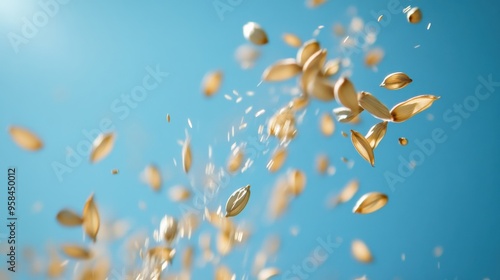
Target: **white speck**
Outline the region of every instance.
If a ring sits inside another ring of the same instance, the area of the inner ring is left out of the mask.
[[[403,13],[407,13],[411,8],[411,5],[407,6],[407,7],[403,9]]]
[[[414,47],[415,48],[419,48],[420,46],[420,44],[419,44]]]
[[[265,113],[265,110],[263,109],[259,111],[255,114],[255,117],[258,117]]]
[[[234,137],[234,126],[232,126],[231,129],[231,136]]]
[[[212,157],[212,148],[210,144],[208,147],[208,156],[210,160]]]
[[[253,107],[251,106],[250,106],[245,110],[245,114],[247,114],[251,111]]]
[[[174,166],[177,166],[177,163],[175,158],[171,158],[173,159]]]
[[[224,95],[225,99],[230,100],[232,100],[232,97],[230,95],[226,94]]]
[[[238,103],[242,101],[242,97],[238,97],[236,100],[236,103]]]
[[[257,85],[258,88],[263,82],[262,79]]]
[[[244,123],[239,126],[239,130],[241,130],[247,127],[247,123]]]
[[[431,23],[428,23],[427,28],[428,31],[431,27]]]
[[[248,91],[246,92],[247,96],[254,96],[254,92],[252,91]]]
[[[190,119],[188,117],[188,124],[191,129],[192,127],[192,123]]]
[[[346,36],[343,42],[344,43],[346,43],[349,38],[349,36]]]
[[[233,94],[236,96],[239,96],[239,93],[235,90],[233,90]]]
[[[401,256],[401,260],[404,262],[406,259],[406,255],[403,253]]]
[[[336,168],[333,166],[329,166],[327,170],[328,175],[334,175],[336,172]]]
[[[264,127],[263,125],[259,125],[258,132],[259,136],[260,135],[263,133]]]
[[[138,205],[139,209],[144,210],[146,209],[147,205],[144,201],[142,201],[142,200],[138,202]]]

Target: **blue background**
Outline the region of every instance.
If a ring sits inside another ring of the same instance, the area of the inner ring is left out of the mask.
[[[215,164],[224,167],[232,142],[247,142],[257,135],[257,127],[291,99],[282,88],[294,86],[296,81],[257,86],[262,71],[276,60],[295,56],[296,50],[282,43],[281,34],[290,31],[307,41],[318,26],[325,25],[317,38],[329,51],[328,58],[343,56],[338,46],[343,38],[333,37],[332,26],[337,22],[347,26],[352,18],[352,6],[365,22],[375,22],[380,10],[387,10],[388,1],[330,1],[316,9],[307,9],[303,1],[244,0],[220,17],[210,1],[86,1],[72,0],[59,7],[59,11],[16,53],[8,38],[10,32],[21,34],[23,16],[29,19],[42,8],[37,1],[1,0],[0,9],[0,143],[1,171],[13,165],[18,171],[18,242],[22,248],[32,247],[40,258],[47,255],[46,246],[69,242],[91,243],[82,239],[81,229],[61,228],[54,218],[59,209],[70,207],[79,211],[90,194],[94,193],[103,217],[127,220],[131,226],[127,237],[143,229],[150,235],[163,215],[181,216],[180,207],[168,199],[168,186],[198,182],[207,160],[208,144],[213,146]],[[356,154],[349,139],[340,135],[340,130],[349,131],[351,125],[339,124],[333,137],[323,137],[319,131],[317,112],[331,112],[336,103],[311,102],[295,140],[289,145],[289,157],[279,174],[270,174],[265,168],[270,153],[278,144],[274,139],[268,142],[249,170],[230,179],[209,205],[212,210],[223,204],[235,188],[252,184],[252,196],[246,209],[233,220],[252,226],[252,235],[247,244],[221,259],[241,279],[250,272],[254,256],[268,235],[278,234],[283,241],[277,259],[268,264],[286,271],[303,262],[319,244],[317,238],[341,238],[341,243],[320,267],[308,274],[309,279],[351,279],[365,275],[372,279],[500,279],[500,239],[498,173],[498,150],[499,87],[464,118],[453,112],[454,121],[448,120],[442,115],[472,97],[482,77],[500,81],[500,4],[496,1],[401,1],[399,7],[420,6],[425,17],[419,25],[410,25],[402,13],[387,15],[373,47],[383,48],[386,55],[376,72],[363,66],[363,52],[350,54],[353,81],[357,89],[371,92],[389,106],[419,94],[434,94],[442,97],[429,110],[404,123],[389,125],[387,134],[376,150],[376,167],[372,168]],[[54,162],[65,163],[66,150],[86,140],[81,130],[98,129],[101,119],[111,119],[117,139],[113,152],[99,164],[91,165],[86,157],[59,181],[53,169]],[[307,172],[307,185],[303,194],[292,202],[286,214],[275,222],[268,221],[266,207],[274,182],[291,167]],[[268,32],[270,43],[260,48],[262,55],[251,70],[242,70],[234,58],[235,49],[246,42],[242,35],[242,26],[249,21],[259,22]],[[125,118],[111,108],[112,103],[141,83],[148,65],[170,74]],[[402,157],[408,161],[413,151],[418,151],[417,140],[430,139],[435,128],[445,131],[446,141],[437,145],[404,181],[391,188],[385,177],[388,171],[397,174]],[[35,153],[25,152],[12,142],[8,133],[9,125],[21,125],[37,133],[45,142],[44,149]],[[380,191],[389,195],[389,202],[385,208],[371,215],[355,215],[350,212],[357,198],[368,191]],[[332,210],[325,207],[326,198],[337,192],[353,177],[361,181],[360,191],[350,202]],[[217,95],[208,100],[201,94],[200,84],[205,72],[221,68],[225,74],[223,86]],[[140,181],[139,174],[150,162],[159,165],[165,180],[162,192],[156,194]],[[171,158],[180,163],[180,147],[177,142],[185,138],[186,128],[191,138],[194,157],[193,170],[187,177]],[[388,91],[378,86],[386,75],[398,71],[406,72],[415,82],[401,91]],[[374,264],[359,264],[350,255],[350,242],[357,238],[364,240],[375,256]],[[315,158],[322,153],[328,154],[337,172],[332,176],[319,176],[315,170]],[[253,106],[252,113],[244,117],[249,126],[228,143],[226,137],[232,125],[238,126],[247,106]],[[115,270],[121,271],[124,238],[109,246]],[[20,270],[13,279],[39,279],[29,273],[28,262],[18,250]],[[211,279],[213,265],[193,269],[192,279]],[[364,133],[377,121],[365,112],[355,129]],[[216,231],[205,222],[191,240],[181,240],[177,248],[196,243],[198,233]],[[247,91],[255,91],[255,97],[245,96],[240,104],[225,99],[234,89],[242,95]],[[351,170],[339,159],[344,156],[356,162]],[[435,246],[443,246],[444,254],[438,258],[432,256]],[[397,139],[403,136],[409,139],[408,147],[399,146]],[[65,279],[69,279],[75,262],[71,260]],[[258,118],[253,115],[259,109],[266,109],[266,114]],[[292,226],[301,229],[296,237],[289,232]],[[179,254],[171,271],[179,271]],[[148,204],[145,210],[138,209],[139,200]],[[6,207],[2,205],[1,218],[5,221]],[[119,175],[110,175],[114,168],[120,169]],[[164,121],[167,113],[171,115],[171,123]],[[193,122],[193,128],[188,128],[187,117]],[[36,204],[43,206],[39,212],[33,209]],[[1,195],[4,202],[6,190]]]

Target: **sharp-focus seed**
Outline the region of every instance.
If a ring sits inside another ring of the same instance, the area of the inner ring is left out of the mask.
[[[100,226],[100,218],[98,210],[94,200],[94,195],[92,194],[88,199],[85,204],[83,210],[83,228],[86,234],[95,242]]]
[[[262,269],[258,274],[257,279],[260,280],[268,280],[280,274],[280,270],[277,268],[273,267],[269,267],[269,268]]]
[[[323,74],[328,77],[333,76],[339,72],[341,64],[341,61],[338,59],[332,59],[334,60],[329,60],[325,65],[323,69]]]
[[[157,166],[156,166],[152,164],[147,166],[143,172],[144,181],[155,191],[159,191],[161,188],[162,183],[162,179],[160,171]]]
[[[419,23],[422,19],[422,14],[421,10],[417,7],[414,7],[408,11],[407,14],[407,18],[408,22],[414,24]]]
[[[71,227],[78,226],[82,225],[83,221],[82,217],[73,211],[68,209],[64,209],[57,213],[56,219],[59,223],[64,226]]]
[[[176,202],[180,202],[185,201],[191,197],[191,193],[189,189],[183,186],[179,185],[178,186],[174,186],[169,189],[169,196],[172,201]]]
[[[396,72],[386,76],[380,86],[386,88],[386,89],[395,90],[401,89],[405,87],[412,82],[412,79],[406,74],[402,72]]]
[[[364,214],[368,214],[376,211],[380,209],[387,204],[388,200],[388,196],[382,193],[376,192],[372,192],[364,195],[358,200],[353,209],[353,213]]]
[[[298,65],[295,59],[290,58],[288,59],[284,59],[279,61],[265,69],[262,76],[262,81],[283,81],[291,78],[295,76],[301,72],[302,67]]]
[[[299,65],[304,65],[307,60],[315,53],[320,50],[320,46],[317,40],[310,40],[306,42],[302,45],[302,47],[298,50],[297,54],[297,58],[296,60]]]
[[[288,175],[289,191],[295,196],[296,196],[300,195],[303,191],[305,187],[306,183],[306,177],[305,173],[300,170],[294,169],[289,172]]]
[[[260,56],[260,52],[258,48],[257,48],[252,45],[240,45],[236,50],[234,55],[236,60],[239,64],[242,69],[247,69],[252,68]]]
[[[369,263],[373,261],[373,258],[371,253],[369,249],[363,241],[359,240],[353,240],[352,244],[351,245],[351,251],[354,258],[358,261],[364,263]]]
[[[387,128],[387,121],[385,121],[376,124],[372,126],[368,132],[365,137],[372,149],[375,149],[383,138],[385,136]]]
[[[248,202],[250,197],[251,192],[250,191],[250,185],[241,188],[235,191],[229,198],[226,204],[226,217],[236,216],[237,215],[244,209]]]
[[[177,235],[178,229],[178,224],[177,220],[173,217],[169,216],[164,216],[160,223],[159,233],[162,235],[167,244],[171,244]]]
[[[395,122],[402,122],[407,120],[417,114],[423,111],[431,106],[433,102],[440,98],[436,96],[430,95],[421,95],[409,99],[396,105],[391,109],[392,121]]]
[[[365,137],[358,132],[357,131],[351,130],[351,140],[355,148],[360,155],[373,166],[375,161],[373,150],[369,143],[368,142]]]
[[[241,167],[243,163],[244,159],[244,155],[243,148],[241,147],[236,147],[232,152],[229,159],[227,164],[227,168],[230,173],[234,173],[238,171]]]
[[[115,138],[115,134],[113,133],[109,133],[105,134],[101,134],[93,141],[91,154],[90,155],[90,162],[92,163],[96,163],[105,158],[112,150],[114,146]]]
[[[380,63],[384,56],[384,51],[380,49],[374,49],[369,51],[368,51],[365,56],[365,65],[368,67],[372,67],[376,66]]]
[[[333,119],[330,114],[326,113],[325,113],[321,116],[320,121],[320,129],[324,136],[330,136],[334,133],[335,129],[335,124]]]
[[[296,47],[297,48],[301,46],[302,44],[302,42],[300,38],[294,34],[290,33],[284,33],[282,37],[283,41],[288,45],[292,47]]]
[[[335,99],[339,102],[344,106],[350,109],[353,113],[357,113],[359,111],[358,98],[354,86],[348,78],[342,76],[335,84],[334,91],[335,95]]]
[[[273,173],[278,171],[283,165],[287,157],[287,152],[286,148],[278,148],[273,154],[267,165],[267,169],[271,172]]]
[[[35,151],[39,150],[43,147],[43,143],[41,139],[36,135],[32,132],[24,128],[16,126],[12,126],[10,127],[9,128],[9,132],[11,136],[13,141],[20,147],[26,150],[31,151]]]
[[[92,253],[88,250],[78,245],[66,244],[67,245],[62,245],[62,252],[66,255],[71,258],[84,260],[89,259],[92,257]]]
[[[404,137],[401,137],[397,140],[399,140],[400,145],[405,146],[408,144],[408,140]]]
[[[268,39],[267,35],[263,28],[258,24],[254,22],[249,22],[243,26],[243,34],[245,38],[246,39],[252,43],[256,45],[262,45],[267,44],[269,40]]]
[[[183,169],[185,173],[188,173],[190,171],[192,163],[192,156],[190,144],[190,140],[189,138],[184,141],[182,149],[182,159]]]
[[[359,105],[364,109],[370,113],[375,117],[384,120],[391,120],[392,118],[391,114],[388,108],[375,97],[369,93],[365,92],[362,92],[359,101]]]

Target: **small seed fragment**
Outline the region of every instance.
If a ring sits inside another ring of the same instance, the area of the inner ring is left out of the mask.
[[[372,192],[364,195],[358,200],[353,209],[353,213],[363,214],[367,214],[372,213],[380,209],[387,204],[388,200],[388,196],[382,193],[376,192]]]
[[[230,173],[234,173],[238,171],[241,167],[243,163],[244,159],[244,155],[243,148],[241,147],[236,147],[231,153],[230,157],[227,164],[227,168]]]
[[[217,92],[218,92],[221,86],[223,78],[223,72],[219,70],[215,70],[217,71],[210,72],[205,75],[202,82],[202,92],[203,92],[205,96],[209,97],[213,95]]]
[[[388,108],[375,97],[369,93],[365,92],[361,92],[361,96],[359,99],[359,105],[364,109],[370,113],[375,117],[384,120],[391,120],[392,118],[391,114]]]
[[[282,37],[283,41],[288,45],[292,47],[296,47],[297,48],[301,46],[302,44],[302,42],[300,38],[294,34],[290,33],[284,33]]]
[[[169,216],[164,216],[160,223],[159,233],[162,235],[167,244],[171,244],[177,235],[178,228],[178,224],[177,220],[173,217]]]
[[[415,24],[419,23],[422,19],[422,14],[421,10],[417,7],[414,7],[408,11],[407,14],[407,19],[409,23]]]
[[[107,133],[105,134],[101,134],[93,141],[91,154],[90,155],[90,162],[92,163],[96,163],[100,161],[106,157],[112,150],[114,146],[115,138],[115,137],[114,133]]]
[[[162,179],[160,171],[156,165],[151,164],[147,166],[143,172],[143,178],[144,182],[148,184],[154,191],[159,191],[161,188],[162,183]]]
[[[37,151],[43,148],[43,143],[41,139],[36,135],[32,132],[24,128],[16,126],[12,126],[10,127],[9,128],[9,132],[13,141],[20,147],[26,150],[31,151]]]
[[[348,108],[354,113],[359,112],[358,98],[354,86],[350,80],[345,77],[341,77],[335,84],[334,91],[335,95],[335,99],[339,102],[344,106]]]
[[[183,169],[185,173],[188,173],[190,170],[192,163],[192,157],[190,144],[190,140],[188,137],[184,142],[182,150],[182,159]]]
[[[271,172],[273,173],[278,171],[283,165],[287,157],[287,150],[284,148],[278,148],[273,154],[267,165],[267,169]]]
[[[81,216],[77,214],[73,211],[68,209],[64,209],[60,211],[59,211],[56,217],[57,221],[62,225],[68,227],[79,226],[83,223],[83,220]]]
[[[295,196],[296,196],[300,195],[303,191],[305,187],[306,183],[306,177],[305,173],[300,170],[294,169],[288,173],[289,191]]]
[[[380,86],[386,88],[386,89],[395,90],[401,89],[405,87],[412,82],[412,79],[406,74],[402,72],[396,72],[386,76]]]
[[[267,35],[263,28],[258,24],[254,22],[249,22],[243,26],[243,34],[245,38],[246,39],[256,45],[262,45],[267,44],[269,40],[268,39]]]
[[[250,185],[241,188],[235,191],[229,198],[226,204],[226,217],[236,216],[237,215],[244,209],[248,202],[250,197],[251,192],[250,191]]]
[[[320,129],[324,136],[330,136],[334,133],[335,129],[335,124],[333,119],[330,114],[326,113],[325,113],[321,116],[320,121]]]
[[[78,245],[66,244],[67,245],[62,245],[62,250],[64,254],[71,258],[84,260],[89,259],[92,257],[92,253],[88,250]]]
[[[360,155],[373,166],[375,161],[373,150],[369,143],[368,142],[365,137],[358,132],[357,131],[351,130],[351,140],[355,148]]]
[[[352,254],[357,261],[364,263],[369,263],[373,261],[373,257],[369,249],[363,241],[359,240],[353,240],[352,244],[351,245],[351,250]]]
[[[408,144],[408,140],[404,137],[401,137],[397,140],[399,140],[400,145],[405,146]]]
[[[368,67],[373,67],[379,64],[383,58],[384,57],[384,53],[383,50],[379,49],[375,49],[368,51],[365,56],[365,65]]]
[[[117,169],[113,169],[112,172],[113,175],[115,175],[119,173],[119,170]]]
[[[179,185],[178,186],[174,186],[169,189],[169,196],[172,201],[177,202],[181,202],[186,200],[190,198],[191,197],[191,193],[189,189],[183,186]]]
[[[327,156],[323,154],[324,155],[319,155],[316,160],[316,168],[319,174],[325,174],[328,168],[329,162],[328,158]]]
[[[359,188],[359,181],[355,179],[350,181],[346,184],[346,185],[337,196],[331,204],[332,207],[342,203],[345,203],[351,200],[352,198],[357,192]]]
[[[385,121],[376,124],[370,128],[368,132],[365,137],[368,142],[372,148],[373,149],[375,149],[378,145],[385,135],[387,128],[387,121]]]

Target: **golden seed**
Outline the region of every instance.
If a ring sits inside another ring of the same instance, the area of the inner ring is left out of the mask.
[[[324,136],[330,136],[334,133],[335,129],[335,124],[333,119],[330,114],[326,113],[325,113],[321,116],[320,121],[320,129]]]
[[[226,217],[236,216],[237,215],[244,209],[248,202],[250,197],[250,185],[241,188],[237,190],[231,195],[227,201],[226,206]]]
[[[367,214],[372,213],[380,209],[386,205],[388,201],[388,196],[384,194],[377,192],[372,192],[364,195],[358,200],[353,209],[353,213],[363,214]]]
[[[386,89],[395,90],[401,89],[405,87],[412,82],[412,79],[406,74],[402,72],[396,72],[386,76],[380,86],[386,88]]]
[[[173,217],[169,216],[164,216],[161,221],[160,224],[159,232],[163,237],[167,244],[171,244],[177,235],[178,229],[178,224],[177,220]]]
[[[405,121],[428,108],[432,105],[434,101],[438,100],[440,97],[435,96],[431,95],[419,95],[421,96],[416,96],[407,100],[396,105],[391,109],[392,121],[395,122],[401,122]]]
[[[66,244],[67,245],[62,245],[62,250],[64,254],[71,258],[84,260],[89,259],[92,257],[92,253],[88,250],[78,245]]]
[[[323,69],[323,75],[327,76],[328,77],[333,76],[339,72],[341,64],[340,59],[332,59],[334,60],[329,60],[325,65]]]
[[[113,175],[115,175],[119,173],[119,170],[117,169],[113,169],[112,172]]]
[[[229,159],[227,164],[227,168],[230,173],[234,173],[238,171],[241,167],[243,163],[244,159],[244,155],[243,148],[241,147],[236,147],[232,152]]]
[[[267,165],[267,169],[271,172],[273,173],[278,171],[283,165],[287,157],[287,150],[284,148],[278,148],[273,154]]]
[[[289,190],[294,196],[296,196],[300,195],[303,191],[305,187],[306,183],[306,177],[305,173],[300,170],[294,169],[295,170],[291,170],[288,174]]]
[[[144,182],[148,184],[154,191],[158,191],[161,189],[162,181],[161,173],[157,166],[153,164],[147,165],[143,172],[143,176]]]
[[[383,50],[379,49],[375,49],[368,51],[365,56],[365,65],[368,67],[373,67],[379,64],[383,58],[384,57],[384,53]]]
[[[354,113],[359,112],[358,97],[355,90],[354,86],[350,80],[346,77],[342,77],[335,83],[334,92],[336,100],[344,106],[350,109]]]
[[[359,188],[359,181],[354,179],[354,180],[349,181],[346,185],[330,204],[333,207],[339,204],[344,203],[345,203],[351,200],[352,198],[357,192]]]
[[[408,140],[404,137],[401,137],[397,140],[399,140],[400,145],[405,146],[408,144]]]
[[[415,8],[411,8],[407,13],[407,18],[408,22],[414,24],[419,23],[422,19],[423,16],[421,10],[417,7],[413,7]]]
[[[68,227],[79,226],[83,223],[83,220],[81,216],[77,214],[73,211],[68,209],[64,209],[60,211],[59,211],[56,217],[57,221],[62,225]]]
[[[359,240],[353,240],[352,244],[351,245],[351,250],[352,254],[357,261],[364,263],[369,263],[373,261],[373,257],[369,249],[365,243],[363,241]]]
[[[316,168],[319,174],[325,174],[328,168],[329,162],[328,158],[325,154],[318,156],[316,160]]]
[[[384,120],[391,120],[392,118],[391,114],[388,108],[375,97],[369,93],[366,92],[362,92],[359,101],[359,105],[375,117]]]
[[[105,134],[101,134],[93,141],[91,154],[90,155],[90,159],[91,163],[96,163],[105,158],[112,150],[114,146],[115,138],[115,137],[114,133],[109,133]]]
[[[258,24],[254,22],[249,22],[243,26],[243,34],[245,38],[246,39],[252,43],[256,45],[262,45],[267,44],[269,40],[268,39],[267,35],[263,28]]]
[[[304,43],[297,53],[297,57],[296,60],[299,65],[304,65],[309,58],[315,53],[320,50],[320,47],[319,42],[313,39],[308,41]]]
[[[184,141],[182,151],[182,159],[183,169],[185,173],[188,173],[190,170],[192,163],[192,157],[190,143],[190,139],[188,138]]]
[[[43,143],[41,139],[36,135],[32,132],[24,128],[16,126],[12,126],[10,127],[9,128],[9,132],[13,141],[20,147],[26,150],[31,151],[37,151],[43,148]]]
[[[174,186],[169,189],[169,196],[172,201],[177,202],[181,202],[186,200],[190,198],[191,197],[191,193],[189,189],[183,186],[179,185],[178,186]]]
[[[290,58],[288,59],[284,59],[279,61],[265,69],[262,75],[262,81],[283,81],[291,78],[295,76],[301,72],[302,68],[297,63],[294,59]]]
[[[83,228],[86,234],[96,243],[96,239],[100,226],[100,218],[98,210],[94,200],[94,195],[92,194],[88,199],[85,204],[83,210]]]
[[[383,121],[385,122],[378,123],[371,127],[365,137],[368,142],[372,148],[373,149],[375,149],[383,138],[385,136],[387,128],[387,121]]]
[[[368,142],[365,137],[358,132],[357,131],[351,130],[351,140],[355,148],[360,155],[373,166],[375,161],[373,150],[369,143]]]
[[[170,248],[161,246],[157,246],[152,248],[148,250],[147,256],[150,258],[155,259],[162,263],[166,262],[170,263],[175,255],[175,249]]]

